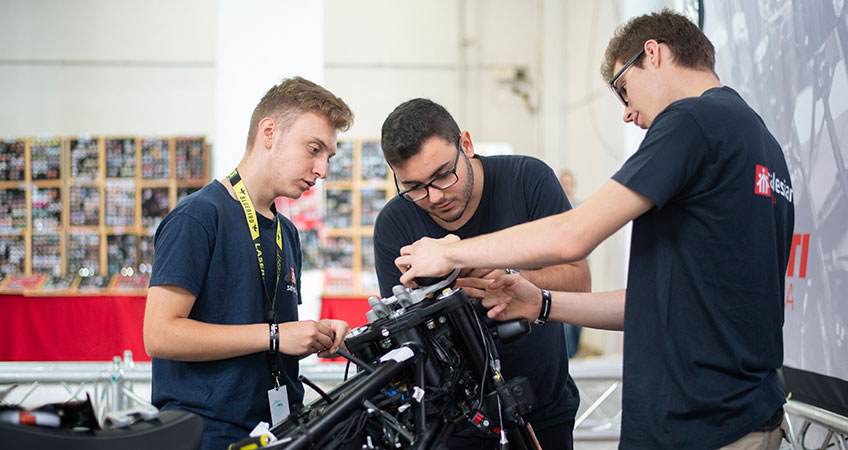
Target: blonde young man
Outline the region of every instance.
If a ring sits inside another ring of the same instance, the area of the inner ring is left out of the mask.
[[[256,107],[251,119],[244,157],[229,177],[213,181],[178,204],[161,223],[154,238],[156,251],[144,320],[145,349],[153,359],[152,402],[161,409],[186,409],[204,418],[203,449],[219,449],[244,438],[259,421],[269,422],[287,414],[283,404],[296,405],[303,400],[303,387],[297,379],[299,358],[315,352],[327,357],[338,348],[350,328],[343,320],[298,321],[297,305],[300,301],[301,254],[297,231],[291,221],[276,212],[273,202],[279,196],[297,199],[327,173],[328,161],[336,152],[337,131],[348,129],[354,117],[345,102],[317,84],[298,77],[284,80],[269,90]]]

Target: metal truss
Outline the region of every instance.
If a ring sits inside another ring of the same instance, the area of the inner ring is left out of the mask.
[[[789,400],[784,408],[789,417],[798,419],[802,422],[797,436],[790,426],[790,433],[792,437],[793,450],[802,450],[834,448],[840,450],[848,450],[848,417],[842,416],[826,410],[797,401]],[[814,435],[824,436],[818,446],[808,447],[807,444],[817,439]]]

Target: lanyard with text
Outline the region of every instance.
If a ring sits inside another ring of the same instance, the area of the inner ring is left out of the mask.
[[[273,297],[268,293],[265,281],[265,268],[260,239],[258,221],[254,207],[243,181],[236,168],[229,176],[229,180],[236,195],[244,211],[256,253],[260,271],[263,294],[263,303],[265,307],[265,320],[270,324],[276,324],[278,319],[274,309],[278,285],[280,277],[282,262],[282,241],[280,225],[275,206],[272,202],[271,209],[273,214],[276,231],[276,279],[274,285]],[[268,358],[276,389],[280,387],[280,374],[276,352],[269,352]]]

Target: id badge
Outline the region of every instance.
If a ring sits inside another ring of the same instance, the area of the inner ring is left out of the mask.
[[[272,427],[284,420],[289,414],[289,403],[287,395],[287,390],[285,386],[276,389],[274,388],[268,390],[268,397],[271,416]]]

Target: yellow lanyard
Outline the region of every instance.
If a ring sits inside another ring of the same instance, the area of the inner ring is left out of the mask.
[[[276,227],[276,279],[274,285],[273,296],[270,296],[266,287],[264,261],[260,239],[258,222],[255,209],[243,181],[238,173],[237,168],[229,175],[229,180],[245,214],[246,219],[256,253],[259,266],[264,297],[263,301],[265,306],[265,320],[269,323],[277,323],[277,317],[274,309],[282,265],[282,241],[280,224],[274,204],[271,205],[271,210],[274,216],[274,220]]]

